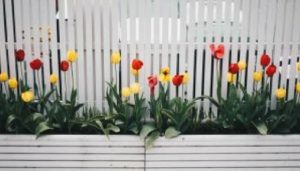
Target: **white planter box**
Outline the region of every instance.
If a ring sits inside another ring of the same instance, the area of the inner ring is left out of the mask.
[[[224,170],[232,170],[236,171],[243,170],[263,171],[292,170],[300,170],[300,135],[270,135],[266,136],[254,135],[186,135],[173,139],[169,139],[161,138],[155,143],[155,147],[146,151],[143,143],[137,136],[119,135],[110,136],[110,140],[107,140],[105,136],[99,135],[52,135],[44,136],[36,140],[34,135],[0,135],[0,171],[24,171],[33,170],[50,171],[105,170],[113,171],[116,170],[139,170],[156,171],[161,170],[166,171],[207,170],[211,171]]]

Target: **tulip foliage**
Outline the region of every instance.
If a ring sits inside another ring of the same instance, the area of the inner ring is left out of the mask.
[[[32,88],[26,83],[23,67],[26,60],[26,53],[21,49],[17,50],[15,54],[19,74],[17,78],[11,77],[5,72],[0,72],[0,133],[34,133],[38,135],[49,133],[96,133],[108,135],[112,133],[133,134],[139,135],[146,143],[147,147],[151,147],[158,137],[163,136],[170,138],[187,133],[246,133],[257,134],[284,133],[300,133],[300,82],[296,83],[295,98],[287,101],[286,97],[287,91],[283,85],[276,90],[275,97],[271,97],[271,82],[278,69],[268,54],[264,53],[260,58],[260,66],[252,73],[246,73],[247,65],[246,61],[233,61],[229,64],[227,73],[220,73],[226,48],[222,45],[211,45],[210,48],[218,79],[216,86],[216,99],[209,96],[203,96],[188,100],[185,96],[185,92],[190,79],[188,71],[182,71],[172,76],[168,66],[162,67],[159,73],[154,73],[147,77],[148,87],[141,87],[140,76],[144,65],[143,61],[137,58],[132,60],[129,67],[134,81],[130,84],[119,88],[119,75],[118,69],[122,59],[120,52],[113,52],[110,61],[114,72],[112,82],[108,83],[106,91],[106,105],[105,110],[101,110],[94,106],[85,106],[77,102],[77,92],[74,79],[73,65],[79,57],[75,50],[69,50],[66,57],[58,63],[61,73],[50,73],[48,83],[52,85],[50,90],[45,90],[45,79],[41,78],[43,63],[42,59],[38,58],[28,62],[30,67],[34,74],[34,84]],[[72,80],[71,91],[65,86],[65,91],[61,94],[58,84],[67,82],[67,72],[71,72]],[[249,89],[241,80],[241,75],[253,76],[253,91]],[[205,113],[201,105],[205,99],[210,101],[216,110]],[[222,83],[221,79],[223,75],[227,76],[228,91],[226,97],[222,91]],[[176,91],[176,96],[171,99],[169,90],[172,86]],[[149,91],[150,99],[145,98],[143,91]],[[296,67],[300,74],[300,62]],[[271,103],[271,99],[276,99],[276,104]]]

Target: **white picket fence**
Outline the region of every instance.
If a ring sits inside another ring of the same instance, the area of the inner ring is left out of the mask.
[[[158,74],[161,67],[170,66],[171,74],[180,73],[186,71],[190,74],[191,80],[187,87],[186,97],[190,98],[205,95],[216,97],[216,75],[215,62],[211,56],[209,45],[213,43],[218,44],[223,43],[226,48],[226,53],[222,63],[222,94],[226,97],[227,87],[226,75],[229,63],[244,59],[248,64],[247,70],[239,78],[246,84],[249,91],[253,88],[252,73],[256,70],[261,70],[259,63],[259,57],[264,52],[270,54],[275,65],[280,66],[280,72],[276,74],[272,80],[272,93],[277,87],[284,86],[288,89],[288,98],[292,98],[296,95],[294,89],[297,78],[295,64],[299,60],[300,48],[300,0],[294,0],[139,0],[1,0],[0,5],[0,55],[1,71],[8,71],[12,77],[17,75],[16,64],[14,53],[15,49],[24,49],[26,53],[26,73],[28,82],[33,85],[33,73],[29,66],[29,61],[34,58],[41,57],[44,63],[43,75],[46,88],[50,89],[48,78],[51,73],[59,74],[58,63],[65,58],[68,49],[74,49],[80,54],[75,67],[76,73],[76,83],[79,93],[79,100],[103,109],[105,96],[106,82],[111,82],[113,73],[110,63],[110,54],[114,51],[120,51],[122,55],[122,61],[120,66],[121,86],[127,86],[135,80],[130,74],[130,63],[135,57],[143,60],[145,64],[140,74],[139,79],[143,87],[145,96],[150,97],[146,78],[151,74]],[[200,103],[206,112],[211,108],[208,100]],[[171,85],[171,97],[176,96],[176,89]],[[70,91],[65,89],[64,82],[60,82],[61,92]],[[66,78],[70,79],[69,72]],[[182,90],[178,89],[180,96]],[[275,104],[274,97],[271,102]],[[59,75],[63,79],[63,74]]]

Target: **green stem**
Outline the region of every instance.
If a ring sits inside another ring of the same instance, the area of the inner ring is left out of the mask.
[[[115,83],[117,86],[117,79],[118,81],[117,76],[117,65],[115,63],[114,67],[115,73]]]
[[[72,89],[73,91],[75,86],[74,77],[73,66],[71,62],[71,68],[72,82]]]
[[[67,82],[66,73],[64,73],[64,80],[65,84],[64,82],[65,86],[64,84],[65,90],[65,99],[67,99]]]
[[[40,75],[38,70],[37,73],[37,78],[38,90],[38,94],[40,100],[41,98],[41,88]]]

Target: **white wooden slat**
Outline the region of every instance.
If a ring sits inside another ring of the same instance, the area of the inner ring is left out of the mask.
[[[237,63],[238,58],[238,54],[239,46],[238,48],[240,33],[239,29],[240,25],[240,0],[234,0],[233,2],[234,7],[233,8],[234,13],[233,18],[233,25],[231,29],[231,35],[232,39],[231,43],[232,43],[231,63]]]
[[[50,39],[49,45],[50,44],[51,57],[52,65],[52,71],[51,75],[53,73],[57,75],[59,74],[59,69],[58,67],[59,63],[57,49],[57,32],[56,25],[57,27],[56,16],[56,2],[51,0],[48,0],[49,8],[49,15],[48,13],[49,19],[48,37],[48,39]],[[57,86],[58,90],[60,90],[60,86]]]
[[[261,0],[263,1],[259,1],[259,8],[260,6],[258,13],[259,13],[258,24],[258,31],[257,35],[258,35],[257,39],[258,43],[257,54],[256,66],[256,70],[262,70],[262,67],[260,63],[260,58],[261,56],[264,52],[264,48],[266,40],[266,30],[267,24],[266,26],[267,16],[267,3],[269,2]]]
[[[247,64],[246,57],[248,48],[248,44],[249,28],[249,11],[250,11],[248,7],[249,7],[249,5],[250,1],[245,0],[247,1],[242,1],[242,16],[241,33],[241,40],[240,55],[240,59],[241,61],[245,61]],[[240,79],[244,84],[246,77],[246,73],[247,67],[246,70],[241,73],[240,75]],[[253,76],[251,74],[247,76],[249,77]]]
[[[188,99],[192,99],[193,98],[194,86],[194,64],[195,40],[195,28],[196,18],[195,20],[196,7],[195,0],[190,0],[189,3],[189,16],[188,35],[188,48],[187,61],[187,65],[188,67],[184,70],[187,70],[190,77],[190,80],[186,87],[185,85],[184,88],[184,94],[187,93],[187,97]],[[182,71],[180,72],[184,72],[186,71]],[[184,97],[186,96],[185,94]]]
[[[108,89],[107,88],[107,86],[106,82],[110,82],[109,83],[112,81],[111,76],[111,63],[110,58],[111,60],[110,49],[110,39],[109,41],[110,36],[110,32],[111,32],[109,24],[109,12],[111,7],[110,6],[110,2],[105,0],[101,2],[103,15],[102,16],[103,24],[102,22],[103,30],[102,28],[103,34],[103,41],[102,39],[103,47],[103,56],[104,72],[105,72],[104,77],[104,81],[103,83],[105,88],[104,90]]]
[[[22,43],[23,45],[22,34],[23,25],[22,16],[22,1],[20,0],[15,0],[14,3],[14,10],[15,28],[16,44],[16,49],[23,49]]]
[[[101,31],[102,33],[101,26],[101,13],[99,9],[101,9],[100,5],[100,1],[95,1],[93,12],[93,16],[94,30],[93,30],[95,50],[95,66],[98,66],[96,67],[95,68],[95,89],[96,103],[95,101],[96,106],[100,109],[103,109],[103,103],[104,99],[103,94],[103,82],[104,82],[102,73],[103,73],[102,57],[101,38],[102,40]]]
[[[7,62],[9,66],[10,72],[10,77],[16,77],[15,57],[14,40],[14,35],[13,30],[14,32],[13,25],[13,20],[12,7],[12,3],[10,0],[6,0],[4,1],[5,3],[6,21],[6,34],[7,38],[8,52],[8,60]]]
[[[170,37],[171,43],[170,42],[171,46],[170,65],[170,68],[175,68],[177,67],[177,63],[178,45],[178,39],[177,35],[178,29],[178,9],[178,2],[174,3],[172,3],[172,0],[169,0],[168,2],[172,6],[168,7],[170,8],[171,18],[171,39]],[[172,86],[170,86],[170,98],[174,98],[176,94],[176,87]],[[171,74],[172,75],[176,74],[176,70],[174,69],[170,70]]]
[[[284,20],[284,13],[285,13],[284,9],[285,5],[285,1],[277,1],[277,9],[276,16],[275,35],[275,41],[274,39],[275,46],[274,51],[272,55],[272,60],[275,66],[276,64],[277,68],[277,71],[272,78],[272,91],[271,89],[272,95],[278,87],[279,79],[279,72],[278,72],[281,55],[281,48],[282,44],[281,44],[283,36]],[[276,105],[276,97],[273,95],[271,98],[271,108],[274,108]]]
[[[143,171],[143,169],[141,168],[109,168],[110,171],[123,171],[121,170]],[[70,167],[72,168],[59,168],[59,171],[81,171],[84,169],[80,168],[74,168]],[[85,171],[107,171],[108,168],[84,168]],[[3,167],[4,171],[20,171],[20,168],[4,168]],[[57,171],[57,168],[42,168],[43,171]],[[22,171],[31,171],[35,168],[22,168]],[[38,168],[36,169],[34,170],[36,170],[40,169]]]
[[[7,64],[6,54],[5,39],[5,31],[4,24],[0,24],[0,62],[1,72],[5,72],[8,73]],[[4,8],[3,9],[3,4],[1,1],[0,4],[0,13],[3,14]],[[4,23],[4,15],[2,15],[0,17],[0,23]]]
[[[267,23],[266,34],[267,44],[266,53],[270,55],[271,55],[273,50],[274,46],[273,42],[274,38],[275,25],[276,17],[277,4],[276,0],[271,0],[267,8],[268,8],[268,16]]]
[[[247,78],[247,90],[248,92],[252,92],[253,88],[253,79],[252,75],[255,70],[254,71],[255,65],[255,58],[256,60],[255,52],[256,48],[257,30],[257,16],[258,4],[258,0],[254,0],[250,2],[251,9],[250,22],[249,27],[250,25],[249,37],[250,35],[249,55],[248,68],[248,74],[249,76]]]
[[[197,63],[196,70],[197,68],[196,75],[196,82],[195,93],[196,97],[198,97],[202,95],[202,90],[203,76],[202,78],[203,70],[203,49],[204,31],[204,2],[203,0],[199,0],[198,3],[198,18],[197,25],[198,23],[197,30]],[[199,108],[200,110],[200,107]]]
[[[229,59],[230,43],[230,36],[231,18],[231,12],[233,9],[232,10],[231,0],[226,0],[225,3],[225,9],[224,16],[225,14],[224,21],[224,41],[225,53],[222,62],[223,62],[222,67],[223,65],[222,74],[222,97],[226,97],[227,95],[227,91],[228,85],[226,75],[227,77],[229,63]]]
[[[84,60],[85,56],[84,51],[84,38],[82,33],[83,33],[84,22],[83,21],[83,8],[82,10],[83,5],[83,1],[79,0],[76,0],[76,11],[75,15],[76,23],[76,48],[78,52],[78,56],[79,56],[77,64],[77,73],[78,73],[77,77],[78,83],[77,81],[78,87],[78,94],[79,102],[85,102],[86,100],[86,85],[81,83],[84,82],[85,82],[85,77]]]
[[[33,58],[34,57],[32,49],[31,34],[31,21],[32,21],[30,13],[31,11],[30,0],[22,0],[23,11],[22,16],[23,24],[24,34],[24,50],[26,54],[26,72],[27,82],[28,86],[33,87],[34,87],[33,72],[33,71],[30,66],[30,62]]]
[[[59,10],[58,15],[59,19],[59,43],[60,57],[60,61],[65,60],[66,60],[67,50],[67,38],[66,19],[66,13],[65,9],[66,9],[65,5],[65,1],[58,1]],[[61,72],[61,76],[60,78],[62,86],[61,85],[62,92],[61,96],[64,100],[67,99],[69,94],[70,88],[73,85],[69,84],[71,83],[69,79],[69,73],[67,72]]]
[[[75,4],[76,6],[75,0],[69,0],[66,2],[67,14],[67,46],[68,51],[71,50],[76,50],[75,45],[75,18],[74,16],[76,11],[75,10]],[[78,86],[77,85],[77,67],[76,63],[72,63],[70,66],[73,71],[74,78],[74,83],[73,87],[75,90]],[[72,76],[70,72],[69,71],[69,75],[72,80]],[[81,58],[82,58],[82,56],[78,56]],[[72,84],[73,84],[73,82],[71,82]],[[72,81],[71,79],[70,81]]]
[[[118,30],[118,26],[119,18],[118,20],[119,14],[119,1],[115,0],[111,1],[111,9],[110,13],[111,17],[111,40],[112,48],[111,46],[112,52],[119,52],[118,42],[119,42]],[[119,73],[119,68],[117,67],[113,67],[112,70],[113,74],[112,75],[114,81],[116,81],[116,84],[119,85],[119,80],[118,75],[116,79],[115,72]],[[118,64],[117,66],[119,66]]]
[[[154,32],[151,33],[153,33],[152,38],[153,36],[153,42],[151,43],[155,43],[153,45],[154,50],[153,57],[153,73],[159,73],[160,71],[160,66],[163,67],[167,67],[165,66],[161,66],[160,61],[160,53],[159,55],[160,45],[159,41],[160,31],[159,26],[160,14],[161,10],[159,9],[161,1],[160,0],[156,0],[152,2],[153,4],[153,22]],[[170,69],[171,71],[171,68]]]
[[[160,3],[160,8],[165,10],[161,10],[160,28],[161,27],[162,27],[161,34],[160,38],[162,38],[162,52],[161,56],[162,66],[169,66],[169,52],[168,38],[169,32],[168,34],[169,26],[169,9],[168,5],[169,5],[168,1],[162,1],[161,5]]]
[[[205,67],[204,80],[206,80],[204,83],[204,89],[205,95],[210,95],[211,89],[211,71],[212,67],[211,63],[212,59],[213,61],[211,53],[210,46],[212,44],[212,40],[213,32],[212,34],[213,24],[213,1],[211,0],[209,0],[206,7],[207,8],[205,16],[206,14],[207,18],[206,16],[205,39]],[[208,100],[204,100],[204,107],[203,105],[204,111],[205,113],[209,113],[210,105],[209,101]]]
[[[121,10],[120,15],[121,35],[121,52],[122,56],[121,65],[122,71],[121,69],[122,87],[129,86],[129,74],[130,68],[129,66],[130,62],[128,54],[128,50],[127,46],[128,40],[127,34],[128,30],[127,25],[127,19],[128,15],[127,10],[127,0],[120,0],[120,7],[121,5],[120,12]]]
[[[179,3],[180,27],[180,33],[179,52],[179,60],[178,65],[179,63],[178,69],[179,67],[179,73],[180,73],[184,72],[187,68],[187,43],[188,45],[187,38],[187,13],[190,11],[187,11],[187,0],[180,0]],[[178,88],[178,96],[180,96],[184,93],[181,88]],[[189,74],[191,74],[190,72]]]
[[[43,60],[43,64],[44,76],[43,74],[44,80],[45,90],[46,92],[50,90],[50,84],[49,80],[50,72],[50,64],[49,51],[48,32],[49,23],[48,16],[49,13],[48,8],[48,1],[46,0],[41,0],[39,6],[39,18],[40,26],[39,24],[40,38],[40,43],[41,57]]]
[[[138,53],[136,48],[137,44],[136,38],[137,40],[136,34],[137,30],[136,29],[137,22],[136,21],[137,11],[136,7],[137,3],[136,0],[128,0],[129,13],[130,31],[130,43],[128,44],[129,46],[129,55],[128,60],[129,58],[129,64],[131,68],[131,64],[134,59],[137,58],[137,53]],[[131,73],[130,78],[130,84],[134,83],[135,82],[135,78]]]
[[[39,17],[40,17],[39,13],[39,9],[40,1],[31,0],[30,7],[31,5],[31,13],[30,13],[32,21],[31,26],[31,30],[32,34],[31,37],[31,41],[33,44],[32,48],[33,46],[32,52],[34,56],[34,58],[41,58],[40,40],[41,36],[40,35],[40,22]],[[37,83],[37,78],[36,81]],[[44,61],[43,62],[44,64]],[[41,77],[41,74],[40,75]]]
[[[295,80],[296,78],[296,74],[293,74],[297,72],[296,69],[297,58],[299,55],[298,46],[296,42],[300,40],[300,35],[298,30],[300,29],[300,25],[299,22],[295,21],[300,17],[299,7],[300,9],[300,3],[299,1],[295,1],[294,7],[293,11],[294,15],[293,17],[294,19],[293,23],[294,25],[292,33],[292,43],[293,41],[291,52],[291,60],[289,74],[289,94],[288,96],[290,99],[294,97],[295,84],[296,84]]]
[[[90,0],[86,2],[88,3],[84,3],[84,16],[85,28],[84,26],[85,34],[85,42],[84,46],[85,50],[85,60],[86,64],[85,69],[86,75],[87,95],[86,93],[87,99],[88,106],[89,105],[93,105],[94,103],[94,79],[94,75],[93,71],[94,69],[93,65],[94,61],[93,50],[93,44],[92,25],[92,10],[93,2],[95,2]],[[110,47],[106,47],[108,52],[110,51],[109,48]],[[107,58],[110,59],[110,55],[107,55]],[[106,18],[108,19],[109,16],[107,14]],[[110,61],[106,61],[107,65]]]
[[[285,167],[273,168],[274,167],[266,168],[238,168],[240,167],[234,168],[216,168],[212,167],[212,168],[179,168],[175,171],[238,171],[242,169],[244,171],[282,171],[283,168],[286,171],[297,171],[298,168]],[[162,168],[147,168],[147,171],[173,171],[174,169],[175,168],[170,169]]]
[[[291,57],[291,42],[290,44],[292,37],[292,28],[294,27],[290,27],[293,25],[293,17],[294,1],[292,0],[287,0],[286,2],[284,24],[284,33],[283,43],[284,41],[283,50],[283,54],[281,58],[282,64],[281,69],[279,70],[281,77],[280,86],[287,88],[287,79],[289,79],[288,72],[288,67],[289,61]],[[295,67],[295,66],[296,65],[292,66]],[[291,97],[286,97],[289,98]]]

